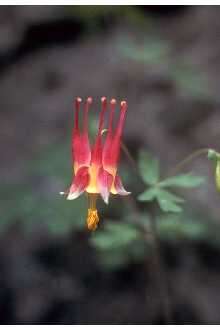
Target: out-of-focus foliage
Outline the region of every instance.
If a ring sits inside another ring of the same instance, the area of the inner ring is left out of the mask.
[[[215,182],[217,190],[220,191],[220,154],[214,150],[210,149],[208,151],[208,159],[212,161],[214,163],[215,167]]]
[[[156,200],[160,209],[163,212],[157,213],[156,218],[145,211],[137,211],[135,204],[135,200],[131,203],[130,216],[124,215],[120,222],[104,220],[103,229],[94,233],[91,239],[91,244],[96,248],[100,262],[109,269],[120,267],[129,262],[137,262],[147,257],[149,253],[154,245],[154,233],[152,231],[152,221],[156,221],[155,225],[159,236],[161,240],[168,241],[193,240],[211,240],[214,236],[214,232],[213,228],[208,226],[206,222],[197,220],[199,218],[183,213],[181,205],[185,200],[169,190],[171,188],[195,188],[204,182],[204,178],[190,174],[181,174],[161,180],[159,161],[147,152],[141,150],[138,163],[139,172],[144,182],[148,187],[143,193],[138,196],[139,201],[150,203]],[[174,212],[169,214],[166,212]]]
[[[204,178],[199,176],[196,176],[190,174],[190,173],[188,174],[183,174],[171,177],[168,178],[160,182],[160,187],[172,187],[189,188],[193,188],[198,186],[204,182]]]
[[[124,220],[120,222],[111,221],[105,218],[105,222],[103,230],[96,231],[91,238],[91,244],[96,248],[99,260],[101,264],[108,269],[112,269],[120,267],[128,263],[135,262],[143,259],[146,254],[147,249],[145,248],[148,244],[143,238],[143,233],[137,225],[135,221],[131,222]]]
[[[133,42],[129,39],[120,41],[119,46],[119,53],[124,57],[144,64],[149,67],[150,71],[155,73],[158,77],[159,74],[163,78],[170,81],[177,90],[177,91],[186,95],[193,99],[208,99],[211,97],[209,88],[208,87],[208,80],[205,75],[197,70],[189,63],[180,57],[179,60],[172,61],[172,56],[171,47],[168,41],[158,39],[155,35],[155,39],[146,39],[142,45]]]
[[[211,229],[206,222],[202,221],[198,221],[196,217],[186,213],[180,216],[174,215],[164,215],[160,216],[157,220],[157,226],[159,235],[162,240],[169,241],[175,241],[177,242],[183,240],[189,240],[191,241],[200,240],[206,241],[212,238],[214,233],[213,228]]]
[[[153,19],[142,12],[137,6],[105,6],[101,5],[81,6],[77,6],[64,6],[66,15],[80,22],[84,26],[87,33],[92,33],[102,29],[103,25],[109,24],[117,21],[126,20],[135,25],[137,24],[140,26],[147,26],[149,22]]]
[[[139,164],[139,170],[143,180],[146,184],[153,185],[157,183],[159,179],[159,164],[158,160],[152,157],[149,153],[142,151],[141,152],[140,150],[138,166]]]
[[[169,50],[169,46],[168,45],[165,41],[154,39],[149,39],[144,45],[140,46],[136,46],[128,39],[124,39],[126,40],[121,41],[119,45],[119,49],[122,55],[128,58],[136,61],[143,62],[148,65],[156,65],[162,63],[160,62],[168,61]]]
[[[44,154],[41,158],[26,164],[26,178],[24,178],[24,183],[9,185],[1,187],[5,200],[1,201],[1,211],[2,215],[0,224],[1,228],[10,225],[12,221],[22,221],[26,229],[31,228],[38,224],[46,225],[50,231],[59,234],[67,232],[72,228],[83,227],[86,214],[84,206],[86,202],[84,198],[80,198],[74,203],[67,203],[66,200],[59,195],[59,191],[67,187],[70,183],[72,175],[71,171],[70,161],[69,144],[64,143],[48,150]]]
[[[133,215],[123,218],[120,223],[106,219],[102,230],[93,233],[90,239],[91,244],[96,249],[99,262],[108,270],[113,270],[122,267],[127,264],[140,262],[147,258],[151,252],[153,247],[153,238],[150,223],[150,215],[145,212],[141,212],[138,219],[136,219],[137,216]],[[158,215],[156,219],[153,219],[156,223],[158,235],[161,241],[171,243],[180,244],[185,241],[195,242],[193,241],[204,242],[213,245],[219,244],[219,238],[214,225],[209,223],[196,214],[187,212],[176,214],[168,214],[166,213]]]
[[[190,174],[183,174],[175,176],[160,180],[159,166],[158,161],[153,158],[148,152],[141,151],[139,157],[139,168],[141,176],[143,180],[149,187],[142,193],[138,196],[138,200],[143,202],[156,200],[158,203],[161,210],[165,212],[181,212],[183,208],[179,205],[185,201],[180,197],[166,189],[169,188],[177,187],[184,188],[193,188],[198,186],[204,182],[204,178]]]
[[[5,229],[14,222],[18,221],[23,223],[25,229],[29,230],[38,225],[46,226],[51,233],[60,234],[65,234],[72,230],[84,229],[87,212],[86,207],[87,201],[84,195],[73,202],[68,201],[58,193],[68,187],[71,183],[73,172],[71,161],[71,156],[70,135],[61,144],[57,144],[45,150],[34,160],[27,161],[24,165],[26,174],[19,183],[15,184],[1,185],[1,195],[5,197],[0,202],[1,214],[0,229]],[[90,121],[90,134],[93,139],[97,131],[97,121],[95,117],[91,116]]]

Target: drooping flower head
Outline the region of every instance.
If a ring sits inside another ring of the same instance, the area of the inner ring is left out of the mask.
[[[100,194],[106,204],[108,204],[110,192],[113,194],[126,195],[130,194],[124,188],[121,180],[117,172],[120,151],[121,137],[123,129],[127,107],[126,101],[122,101],[120,104],[120,110],[118,122],[115,129],[113,126],[113,119],[115,115],[116,101],[114,98],[108,103],[106,97],[101,97],[101,108],[98,131],[93,147],[90,147],[88,132],[88,118],[89,112],[92,102],[92,98],[90,97],[86,100],[83,111],[83,121],[81,130],[79,127],[79,120],[80,106],[82,102],[81,98],[77,97],[75,101],[75,112],[74,125],[72,137],[72,152],[74,175],[72,183],[70,187],[66,192],[60,194],[67,194],[67,199],[71,200],[75,199],[85,192],[88,192],[89,204],[87,222],[88,229],[95,230],[99,221],[98,213],[96,207],[96,202],[98,194]],[[104,141],[103,131],[104,119],[109,106],[109,121],[107,129],[107,134]]]

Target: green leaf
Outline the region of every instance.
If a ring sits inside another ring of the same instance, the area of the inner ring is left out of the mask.
[[[160,187],[174,187],[191,188],[196,187],[200,185],[204,182],[204,178],[200,176],[195,176],[191,174],[181,174],[183,175],[174,176],[166,179],[159,184]]]
[[[138,200],[141,201],[151,201],[156,198],[157,194],[157,190],[159,189],[152,187],[154,188],[150,188],[145,191],[138,196]]]
[[[138,238],[139,234],[138,229],[134,226],[132,224],[124,223],[117,223],[112,221],[108,221],[105,226],[103,231],[100,231],[94,234],[91,239],[91,243],[98,248],[103,250],[107,250],[118,249],[123,248]]]
[[[124,265],[144,259],[146,256],[146,250],[148,247],[139,228],[135,223],[127,222],[118,222],[106,220],[103,229],[93,233],[90,238],[90,242],[95,249],[96,249],[98,260],[104,268],[111,270],[119,268],[124,266]],[[131,218],[124,218],[123,221],[131,221]]]
[[[159,165],[158,160],[154,158],[148,153],[142,150],[139,155],[139,163],[138,161],[139,169],[140,173],[145,183],[150,184],[148,185],[153,185],[157,183],[159,179]]]
[[[162,211],[167,212],[181,212],[182,210],[182,208],[177,204],[185,201],[181,198],[167,191],[162,189],[158,189],[157,195],[156,197],[159,205]]]
[[[207,223],[190,216],[186,214],[183,215],[164,215],[157,219],[157,226],[160,237],[169,241],[173,240],[173,241],[182,239],[195,240],[209,240],[211,236],[211,228]]]
[[[162,211],[167,212],[181,212],[182,210],[182,208],[173,201],[172,200],[160,199],[158,197],[158,202],[160,207]]]

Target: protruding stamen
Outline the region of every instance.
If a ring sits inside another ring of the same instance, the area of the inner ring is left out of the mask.
[[[125,101],[121,101],[121,107],[124,108],[125,111],[127,108],[127,102]],[[126,108],[126,109],[125,110],[125,108]]]
[[[78,132],[79,130],[79,116],[80,104],[82,100],[80,97],[77,97],[75,100],[75,115],[74,126],[74,130]]]
[[[113,119],[116,103],[116,100],[114,99],[113,98],[110,102],[110,108],[111,108],[110,112],[109,127],[109,133],[113,132],[112,131]]]
[[[86,101],[85,107],[84,108],[84,112],[83,127],[83,132],[86,133],[87,133],[88,129],[88,115],[89,107],[92,103],[92,98],[90,97],[88,97]]]
[[[99,222],[99,218],[98,214],[97,209],[88,209],[87,222],[87,226],[90,231],[95,231],[97,227]]]
[[[100,115],[99,125],[98,134],[100,137],[103,126],[104,120],[104,115],[106,111],[107,107],[107,101],[106,97],[102,97],[101,99],[102,107]]]
[[[88,195],[89,201],[89,205],[87,219],[87,225],[88,229],[92,231],[96,230],[99,220],[98,212],[96,206],[97,194],[90,194]]]

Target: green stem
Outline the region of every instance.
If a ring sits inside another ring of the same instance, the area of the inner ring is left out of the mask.
[[[173,320],[172,309],[169,289],[168,284],[169,283],[167,273],[165,267],[165,266],[161,257],[161,248],[160,239],[158,233],[156,221],[156,215],[154,214],[154,210],[152,210],[151,215],[149,218],[150,220],[150,224],[152,235],[153,240],[154,240],[153,244],[155,251],[153,263],[154,263],[155,273],[156,280],[158,288],[158,293],[160,296],[160,300],[161,308],[163,312],[164,320],[167,324],[172,324]]]
[[[160,250],[161,252],[160,241],[156,224],[156,218],[152,212],[150,217],[151,237],[152,246],[154,251],[153,256],[152,278],[156,280],[159,298],[160,300],[160,304],[164,314],[164,318],[167,324],[172,324],[172,312],[169,292],[168,285],[168,279],[166,275],[166,271],[162,260]],[[143,236],[148,242],[149,238],[149,233],[146,227],[141,223],[139,223],[138,219],[139,215],[137,211],[136,201],[132,195],[128,196],[130,202],[130,206],[133,208],[135,219],[136,217],[136,223],[141,226],[139,227],[143,234]],[[137,168],[136,163],[125,144],[121,143],[122,149],[128,158],[135,172],[140,176],[139,172]],[[150,269],[147,266],[146,269]]]
[[[193,160],[202,155],[209,152],[209,148],[201,148],[192,153],[185,158],[175,166],[172,168],[170,172],[172,175],[175,174],[186,165],[192,161]]]
[[[121,147],[123,151],[127,157],[136,173],[138,173],[138,172],[135,160],[134,159],[131,155],[131,154],[128,149],[126,145],[122,142],[121,143]]]

